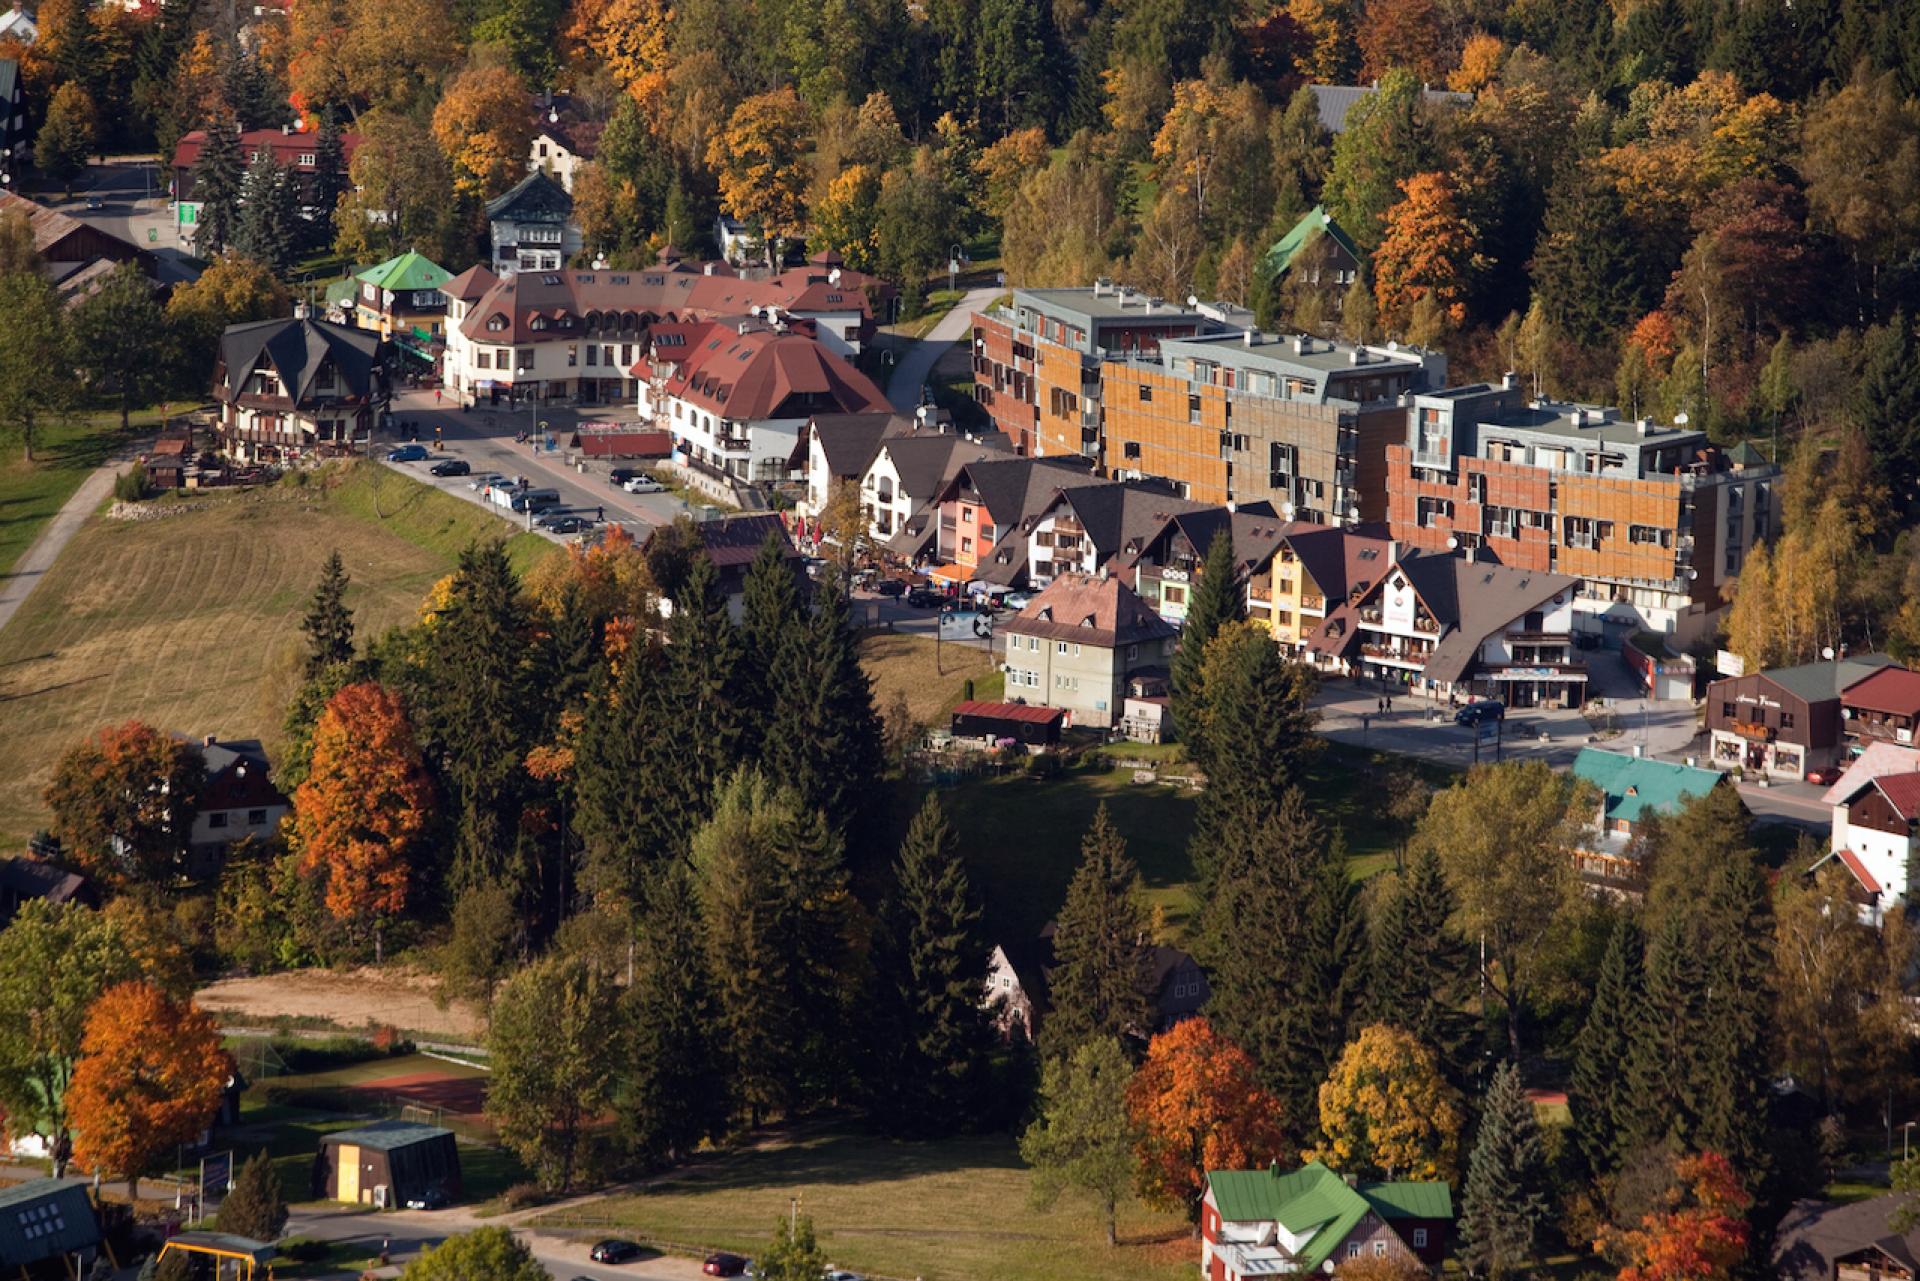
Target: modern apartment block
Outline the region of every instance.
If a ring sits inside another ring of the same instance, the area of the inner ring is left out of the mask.
[[[1779,522],[1778,469],[1747,445],[1723,452],[1700,431],[1623,418],[1613,409],[1529,399],[1509,377],[1501,387],[1480,384],[1412,395],[1403,440],[1387,449],[1388,521],[1395,540],[1425,550],[1480,549],[1504,565],[1568,575],[1578,580],[1576,618],[1579,629],[1615,640],[1638,629],[1671,634],[1683,645],[1713,632],[1748,551],[1771,537]]]
[[[1099,459],[1103,362],[1157,352],[1162,341],[1222,331],[1252,320],[1251,313],[1221,304],[1182,306],[1101,280],[1089,288],[1015,289],[1010,306],[974,314],[972,336],[975,397],[1021,453],[1037,456],[1073,454]]]
[[[1327,525],[1386,519],[1386,450],[1405,435],[1404,394],[1445,385],[1445,356],[1392,344],[1377,347],[1243,330],[1161,341],[1157,351],[1102,365],[1105,465],[1114,476],[1165,478],[1194,500],[1217,503],[1269,501],[1283,517]]]

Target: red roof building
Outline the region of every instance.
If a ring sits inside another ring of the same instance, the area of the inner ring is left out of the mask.
[[[1007,740],[1029,746],[1048,746],[1058,742],[1066,714],[1062,709],[1013,703],[966,700],[956,705],[951,716],[951,731],[955,738],[985,740],[996,743]]]
[[[318,132],[259,129],[240,133],[242,164],[249,165],[263,154],[270,155],[279,166],[292,174],[299,186],[303,205],[311,203],[318,152]],[[194,130],[183,136],[176,145],[173,160],[175,199],[184,203],[193,201],[194,167],[206,142],[206,130]],[[345,131],[340,138],[343,155],[343,167],[350,162],[359,142],[359,135]]]
[[[1914,745],[1916,728],[1920,723],[1920,673],[1897,667],[1886,667],[1846,688],[1840,696],[1845,737],[1860,743],[1886,741],[1908,746]]]

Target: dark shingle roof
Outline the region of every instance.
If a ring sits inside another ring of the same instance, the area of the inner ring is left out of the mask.
[[[1454,555],[1404,555],[1394,568],[1403,573],[1435,619],[1445,628],[1422,672],[1429,679],[1447,683],[1456,682],[1467,673],[1483,640],[1520,616],[1576,586],[1578,580],[1570,576],[1467,560]]]
[[[1904,1198],[1892,1194],[1844,1205],[1810,1201],[1796,1203],[1778,1227],[1772,1264],[1780,1281],[1825,1281],[1833,1275],[1834,1260],[1872,1246],[1879,1248],[1908,1268],[1920,1268],[1920,1229],[1903,1235],[1894,1234],[1889,1223]]]
[[[1064,574],[1057,577],[1013,619],[1002,625],[1008,633],[1079,642],[1109,648],[1167,638],[1176,634],[1176,629],[1145,604],[1125,583],[1114,577],[1097,578],[1078,574]]]
[[[452,1136],[453,1132],[445,1128],[407,1121],[383,1120],[356,1129],[333,1132],[322,1137],[323,1146],[347,1144],[370,1150],[389,1152],[418,1143]]]
[[[489,221],[511,218],[517,221],[546,221],[562,223],[572,214],[574,202],[563,186],[541,170],[535,170],[506,192],[487,203],[485,212]]]
[[[789,539],[780,517],[772,514],[751,514],[734,516],[703,522],[697,526],[706,554],[716,569],[750,563],[758,554],[770,534],[778,536],[784,556],[790,560],[800,555]]]
[[[0,1189],[0,1266],[21,1270],[34,1263],[94,1247],[102,1238],[83,1180],[43,1178]]]
[[[1769,669],[1761,673],[1763,677],[1808,702],[1820,702],[1838,698],[1841,693],[1883,669],[1898,664],[1890,655],[1871,653],[1832,661],[1822,661],[1775,669]]]
[[[312,318],[287,318],[230,326],[221,337],[220,354],[224,380],[218,390],[224,399],[242,395],[246,380],[264,354],[296,405],[307,399],[315,377],[324,363],[331,360],[352,400],[368,397],[374,391],[375,359],[380,338],[376,334]]]

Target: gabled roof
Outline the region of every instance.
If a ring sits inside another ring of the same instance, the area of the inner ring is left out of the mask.
[[[1315,1161],[1282,1175],[1276,1167],[1246,1171],[1208,1171],[1207,1181],[1221,1219],[1231,1222],[1272,1222],[1284,1227],[1291,1236],[1308,1238],[1292,1258],[1299,1272],[1315,1272],[1370,1210],[1389,1220],[1407,1218],[1443,1220],[1452,1219],[1451,1193],[1444,1183],[1360,1183],[1353,1186],[1319,1161]]]
[[[1132,484],[1108,484],[1104,485],[1078,485],[1062,489],[1046,507],[1034,514],[1037,522],[1061,507],[1069,509],[1081,524],[1100,561],[1120,553],[1139,553],[1147,541],[1175,516],[1204,511],[1209,505],[1169,494],[1161,490]]]
[[[887,456],[898,480],[898,488],[918,501],[933,501],[962,468],[976,462],[1011,457],[1007,451],[965,439],[951,433],[914,433],[886,437],[879,442],[869,466],[883,453]]]
[[[1390,581],[1394,572],[1402,573],[1444,631],[1422,670],[1426,678],[1450,684],[1461,679],[1473,664],[1481,642],[1527,612],[1574,588],[1578,580],[1570,576],[1470,560],[1457,556],[1405,554],[1380,581]],[[1368,591],[1369,598],[1381,592],[1380,582]]]
[[[471,302],[480,297],[499,282],[499,277],[484,264],[475,264],[452,279],[443,291],[451,297],[464,302]]]
[[[1344,130],[1348,115],[1355,105],[1379,92],[1377,82],[1369,86],[1343,86],[1315,84],[1307,86],[1315,96],[1322,126],[1332,133],[1338,134]],[[1427,87],[1422,92],[1423,101],[1430,105],[1472,105],[1473,94]]]
[[[94,1247],[102,1237],[84,1179],[37,1178],[0,1189],[0,1266],[24,1273],[28,1265]]]
[[[1920,717],[1920,674],[1894,665],[1880,669],[1848,686],[1843,692],[1842,703],[1846,708]]]
[[[573,199],[563,186],[543,171],[536,169],[509,190],[486,204],[485,213],[489,221],[503,220],[564,222],[573,212]]]
[[[1638,823],[1651,813],[1661,815],[1677,812],[1690,797],[1703,795],[1722,782],[1724,777],[1716,771],[1584,746],[1577,755],[1571,771],[1574,776],[1592,784],[1603,794],[1603,811],[1606,818]]]
[[[312,173],[316,166],[302,161],[305,156],[318,156],[318,132],[284,131],[276,128],[248,130],[238,134],[243,163],[249,162],[260,151],[267,150],[281,167],[299,172]],[[198,129],[184,134],[176,145],[173,161],[174,168],[191,168],[197,161],[206,140],[206,131]],[[343,162],[351,161],[361,137],[354,132],[341,132],[340,139]]]
[[[416,251],[409,250],[389,260],[358,273],[356,279],[383,289],[397,292],[442,289],[452,280],[450,273]]]
[[[1014,618],[1001,626],[1007,633],[1073,641],[1108,648],[1163,639],[1176,635],[1176,629],[1157,614],[1118,578],[1063,574],[1057,577]]]
[[[1361,255],[1353,240],[1322,206],[1317,206],[1306,214],[1278,241],[1267,250],[1261,265],[1266,279],[1272,279],[1289,270],[1300,253],[1322,236],[1330,238],[1351,258],[1359,260]]]
[[[881,412],[889,408],[884,393],[861,371],[807,335],[761,328],[742,333],[715,324],[666,380],[664,395],[683,400],[729,420],[748,421],[809,415],[823,400],[843,412]]]
[[[1044,724],[1064,718],[1065,710],[1029,704],[965,700],[955,706],[951,714],[956,717],[967,716],[989,719]]]
[[[1920,772],[1920,749],[1882,741],[1868,743],[1864,752],[1852,761],[1838,780],[1821,795],[1820,803],[1824,805],[1846,804],[1855,798],[1869,781],[1882,775]]]
[[[1816,871],[1830,861],[1837,859],[1848,869],[1861,889],[1871,898],[1879,896],[1883,888],[1858,855],[1846,847],[1829,851],[1808,868],[1809,872]]]
[[[1743,440],[1727,452],[1728,464],[1737,467],[1769,466],[1769,461],[1751,442]]]
[[[220,358],[224,378],[216,391],[225,400],[241,395],[248,377],[263,358],[271,364],[295,404],[306,402],[316,374],[329,360],[337,370],[350,398],[363,398],[373,394],[375,361],[379,341],[378,334],[311,318],[287,318],[230,326],[221,337]]]
[[[1873,779],[1872,784],[1887,800],[1898,815],[1910,822],[1920,818],[1920,772],[1882,775]]]
[[[994,457],[972,462],[955,472],[940,495],[942,501],[971,487],[979,497],[997,529],[1013,525],[1029,515],[1038,514],[1052,499],[1055,491],[1069,486],[1114,485],[1118,482],[1090,476],[1085,460],[1017,457]]]
[[[706,555],[716,569],[748,564],[754,560],[770,535],[778,536],[783,557],[789,561],[801,555],[792,544],[781,518],[773,514],[748,514],[701,522],[697,527]]]
[[[1836,1260],[1868,1248],[1877,1248],[1909,1269],[1920,1271],[1920,1227],[1901,1235],[1892,1232],[1889,1223],[1904,1199],[1903,1194],[1891,1193],[1840,1206],[1816,1201],[1796,1202],[1777,1228],[1773,1253],[1774,1272],[1783,1281],[1830,1281]]]
[[[256,739],[196,743],[205,764],[207,779],[198,803],[202,810],[236,809],[287,805],[287,797],[272,783],[270,767],[263,745]]]
[[[826,413],[813,415],[809,430],[797,444],[793,462],[797,466],[804,465],[806,452],[811,440],[817,439],[826,460],[829,476],[839,478],[863,476],[876,456],[883,438],[912,430],[916,422],[909,416],[888,410],[853,413]]]
[[[1871,653],[1829,661],[1821,661],[1762,671],[1759,675],[1811,704],[1839,698],[1843,692],[1884,668],[1898,665],[1890,655]]]

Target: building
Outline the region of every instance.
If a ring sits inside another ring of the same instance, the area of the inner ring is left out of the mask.
[[[977,575],[985,581],[1012,586],[1017,575],[1031,588],[1040,589],[1061,575],[1091,576],[1110,568],[1129,570],[1177,517],[1211,511],[1225,516],[1225,510],[1178,498],[1161,489],[1132,484],[1080,484],[1061,488],[1006,532],[995,545],[996,554],[1006,551],[1009,537],[1025,538],[1025,552],[996,557]],[[1184,540],[1172,538],[1176,554]]]
[[[1711,740],[1710,761],[1716,768],[1797,781],[1810,772],[1838,764],[1844,751],[1842,697],[1846,690],[1880,670],[1898,665],[1887,655],[1871,654],[1754,673],[1713,682],[1706,692],[1706,725]]]
[[[1055,965],[1055,923],[1049,922],[1035,937],[996,945],[991,952],[983,1000],[1003,1038],[1032,1040],[1050,1009],[1050,977]],[[1142,1037],[1162,1031],[1199,1011],[1211,995],[1206,976],[1192,956],[1177,948],[1157,944],[1152,948],[1141,981],[1151,999],[1153,1027],[1135,1030]]]
[[[1302,217],[1263,257],[1258,271],[1276,287],[1284,283],[1295,298],[1318,296],[1323,317],[1330,322],[1340,316],[1346,295],[1358,276],[1362,254],[1352,239],[1322,206],[1317,206]]]
[[[572,219],[573,200],[568,188],[538,168],[508,191],[488,202],[485,210],[491,246],[491,269],[501,277],[517,272],[558,272],[582,247],[581,232]]]
[[[188,844],[201,850],[227,846],[248,838],[267,839],[290,811],[290,800],[274,785],[263,745],[256,739],[221,741],[208,734],[199,747],[207,770]]]
[[[953,738],[982,740],[994,744],[1004,741],[1041,748],[1057,745],[1065,714],[1062,710],[1025,704],[966,700],[956,705],[951,715],[950,727]]]
[[[990,456],[969,461],[952,470],[926,509],[918,510],[904,535],[897,535],[890,547],[904,556],[923,554],[932,559],[934,575],[962,583],[979,578],[1004,587],[1017,587],[1026,583],[1027,557],[1033,545],[1027,521],[1046,507],[1063,488],[1114,483],[1091,475],[1086,459],[1038,459],[1016,456]],[[886,452],[890,459],[901,460],[902,448],[890,443]],[[923,552],[908,552],[909,547],[923,548]]]
[[[739,266],[764,255],[765,247],[762,238],[753,232],[742,221],[723,214],[716,217],[714,225],[714,243],[718,245],[723,259],[728,263]]]
[[[570,195],[573,191],[576,172],[580,166],[593,160],[605,125],[600,121],[585,119],[573,98],[564,94],[545,94],[535,101],[533,118],[534,126],[528,161],[529,172],[544,172],[556,180]]]
[[[1890,665],[1849,686],[1840,696],[1844,736],[1859,748],[1875,742],[1887,742],[1909,747],[1915,746],[1915,730],[1920,721],[1920,674]]]
[[[1060,574],[1016,616],[1000,624],[999,634],[1005,637],[1006,694],[1067,711],[1070,724],[1107,729],[1120,720],[1129,677],[1144,669],[1167,669],[1177,630],[1152,610],[1117,577]]]
[[[459,1200],[462,1191],[460,1162],[454,1133],[441,1127],[402,1121],[378,1121],[356,1129],[324,1135],[312,1170],[311,1195],[319,1199],[371,1205],[382,1208],[397,1208],[435,1193],[448,1201]]]
[[[372,427],[389,394],[377,357],[380,343],[377,334],[300,316],[231,326],[222,334],[212,390],[219,405],[218,432],[224,452],[243,461],[292,461],[352,454],[355,445],[369,441]]]
[[[710,562],[716,572],[716,590],[729,599],[737,620],[740,595],[744,589],[746,573],[769,537],[778,538],[782,552],[805,596],[810,586],[799,550],[793,545],[784,522],[778,514],[761,513],[730,516],[698,523],[699,546],[696,550]],[[672,526],[655,526],[648,538],[661,537],[663,530],[671,532]]]
[[[1775,1231],[1771,1273],[1780,1281],[1909,1281],[1920,1273],[1920,1227],[1897,1233],[1891,1225],[1910,1199],[1906,1193],[1890,1193],[1846,1204],[1806,1201],[1795,1202]]]
[[[1335,136],[1345,130],[1347,118],[1354,106],[1378,92],[1378,81],[1366,86],[1345,86],[1314,84],[1307,86],[1314,95],[1319,112],[1321,125]],[[1473,94],[1432,88],[1423,88],[1422,101],[1430,107],[1463,107],[1472,105]]]
[[[356,274],[355,315],[357,326],[378,332],[383,340],[399,340],[419,347],[438,342],[443,338],[448,302],[446,288],[453,279],[448,271],[412,250]]]
[[[741,321],[736,324],[711,322],[688,334],[688,343],[669,355],[657,342],[649,353],[655,376],[638,390],[639,413],[673,435],[679,461],[747,484],[786,481],[802,430],[815,415],[887,412],[888,403],[883,392],[870,378],[807,333],[780,322]]]
[[[1920,762],[1908,762],[1915,767],[1897,772],[1852,772],[1823,797],[1833,808],[1829,852],[1815,867],[1838,859],[1857,882],[1861,918],[1877,927],[1888,913],[1912,900],[1915,843],[1920,842]]]
[[[1398,549],[1379,527],[1326,527],[1294,522],[1282,527],[1279,544],[1270,559],[1250,571],[1247,590],[1248,619],[1267,623],[1277,644],[1295,656],[1310,661],[1346,665],[1337,648],[1315,651],[1308,642],[1325,624],[1331,612],[1357,605],[1393,563]]]
[[[45,901],[56,906],[68,902],[78,902],[88,906],[98,906],[98,895],[86,877],[45,859],[29,855],[0,859],[0,930],[9,924],[22,906],[31,901]]]
[[[11,213],[25,216],[43,270],[69,307],[90,294],[117,264],[133,261],[150,280],[159,274],[154,254],[101,228],[11,192],[0,192],[0,217]]]
[[[17,6],[8,9],[4,14],[0,14],[0,40],[12,39],[24,45],[30,46],[36,42],[38,35],[37,24],[32,16]]]
[[[45,1275],[37,1270],[58,1261],[58,1276],[84,1276],[102,1252],[117,1265],[108,1251],[84,1179],[38,1178],[0,1188],[0,1270],[15,1276]]]
[[[1184,622],[1192,591],[1215,537],[1224,531],[1232,541],[1236,579],[1241,583],[1249,618],[1264,624],[1270,621],[1267,581],[1259,573],[1283,544],[1283,532],[1288,526],[1264,503],[1240,509],[1198,506],[1173,512],[1161,519],[1158,529],[1144,536],[1130,536],[1112,566],[1160,616],[1177,625]]]
[[[1573,607],[1575,580],[1568,576],[1513,568],[1458,556],[1402,553],[1363,591],[1349,591],[1349,602],[1330,608],[1324,622],[1308,637],[1308,649],[1320,658],[1375,678],[1447,698],[1497,698],[1511,706],[1578,707],[1585,702],[1587,667],[1574,658]]]
[[[1164,340],[1226,330],[1239,321],[1251,322],[1251,313],[1221,305],[1198,308],[1183,307],[1101,279],[1090,288],[1018,289],[1009,305],[972,317],[972,355],[975,399],[1022,454],[1100,458],[1102,366],[1105,359],[1154,354]]]
[[[1201,1218],[1201,1271],[1206,1281],[1244,1281],[1286,1273],[1332,1273],[1343,1263],[1364,1258],[1397,1258],[1438,1270],[1445,1256],[1454,1223],[1450,1192],[1445,1182],[1350,1182],[1316,1160],[1283,1175],[1276,1164],[1264,1170],[1208,1171]]]
[[[1596,810],[1592,824],[1573,853],[1581,876],[1596,886],[1637,894],[1644,889],[1643,861],[1648,819],[1678,813],[1689,801],[1723,784],[1726,776],[1716,771],[1652,759],[1640,755],[1583,747],[1576,757],[1570,773],[1594,791]]]
[[[1650,632],[1638,632],[1624,638],[1621,647],[1622,658],[1640,688],[1651,698],[1658,700],[1692,700],[1697,687],[1697,664],[1691,655],[1673,652],[1669,636]]]
[[[882,439],[860,480],[861,508],[867,519],[869,536],[901,560],[912,562],[926,555],[941,560],[942,496],[953,481],[972,464],[1016,459],[1004,435],[995,431],[978,440],[947,433],[918,431]],[[958,554],[960,540],[955,530],[948,529],[947,560]],[[971,535],[976,544],[966,550],[978,564],[979,539],[984,537],[991,546],[991,530]],[[1078,467],[1071,474],[1084,479],[1088,472]]]
[[[1433,550],[1484,548],[1504,565],[1570,575],[1579,580],[1579,627],[1616,645],[1622,636],[1643,630],[1669,634],[1683,648],[1715,631],[1747,552],[1770,539],[1779,525],[1778,470],[1748,447],[1722,453],[1699,431],[1624,419],[1613,409],[1528,399],[1510,376],[1501,388],[1480,384],[1414,395],[1404,421],[1405,440],[1388,448],[1388,519],[1393,537],[1407,545]]]
[[[817,515],[826,509],[836,494],[848,485],[858,489],[884,438],[912,432],[918,425],[914,417],[889,410],[862,413],[814,415],[800,434],[796,451],[789,461],[790,472],[806,476],[806,495],[802,502],[803,514]],[[872,521],[870,508],[866,519]]]
[[[289,128],[248,130],[240,133],[240,149],[243,168],[266,155],[291,176],[299,190],[302,212],[310,214],[315,205],[318,164],[318,134]],[[194,197],[195,168],[206,139],[205,130],[193,130],[179,139],[172,160],[176,227],[182,239],[190,245],[197,229],[200,204]],[[341,183],[346,181],[346,170],[359,144],[358,134],[344,131],[340,136],[342,159]]]

